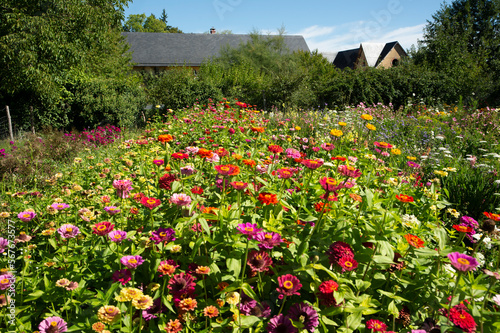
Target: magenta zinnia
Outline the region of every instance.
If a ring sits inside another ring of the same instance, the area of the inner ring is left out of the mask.
[[[108,234],[108,238],[112,241],[116,243],[121,243],[127,237],[127,233],[125,231],[119,230],[113,230]]]
[[[278,278],[279,287],[275,289],[281,294],[285,296],[301,295],[298,291],[302,286],[299,279],[291,274],[287,274],[279,277]]]
[[[150,239],[156,244],[163,242],[166,243],[170,242],[175,240],[175,230],[171,228],[160,228],[156,231],[152,231],[152,236]]]
[[[49,317],[45,319],[39,324],[38,329],[40,333],[59,333],[66,332],[67,330],[67,324],[62,318],[55,316],[51,317]]]
[[[58,229],[57,230],[61,237],[66,239],[69,238],[73,238],[77,236],[80,233],[79,228],[71,224],[64,224]]]
[[[328,177],[322,177],[319,182],[325,191],[329,192],[333,192],[338,190],[340,188],[336,185],[338,184],[336,180],[334,178]]]
[[[382,322],[379,320],[373,319],[369,319],[366,324],[366,328],[369,329],[373,330],[377,332],[385,332],[387,329],[387,325]]]
[[[318,168],[322,166],[324,163],[325,162],[321,159],[303,159],[301,163],[308,168],[313,170]]]
[[[100,236],[104,236],[113,231],[115,225],[107,221],[103,221],[103,222],[96,223],[93,228],[93,233],[98,235]]]
[[[268,271],[270,266],[272,265],[272,260],[267,253],[268,252],[262,251],[251,251],[248,256],[247,265],[251,268],[252,272],[261,272]]]
[[[283,241],[280,234],[272,232],[260,232],[255,235],[254,234],[254,239],[258,241],[259,243],[258,245],[260,249],[271,249],[275,246],[280,245]]]
[[[195,289],[196,285],[194,281],[196,280],[193,276],[187,273],[182,272],[182,273],[175,275],[169,280],[168,284],[168,288],[175,298],[179,298],[181,296],[192,295]]]
[[[361,172],[360,170],[355,168],[351,166],[345,165],[340,165],[338,168],[338,172],[342,175],[347,177],[356,178],[360,177],[362,173]]]
[[[131,180],[114,180],[113,182],[113,186],[116,190],[116,195],[120,198],[128,198],[129,196],[129,192],[133,189]]]
[[[252,239],[256,234],[262,231],[262,229],[260,228],[258,228],[257,224],[248,223],[247,221],[247,223],[243,223],[238,225],[237,228],[237,230],[243,234],[247,235],[248,239]]]
[[[215,165],[214,167],[219,174],[223,176],[231,176],[238,175],[240,171],[239,167],[235,165],[229,164],[225,165]]]
[[[121,264],[130,269],[134,269],[136,268],[144,262],[144,260],[141,256],[137,255],[138,256],[125,256],[120,259]]]
[[[473,257],[458,252],[454,252],[449,254],[448,255],[448,259],[449,258],[453,267],[460,271],[464,272],[469,271],[475,270],[479,264],[477,260]]]

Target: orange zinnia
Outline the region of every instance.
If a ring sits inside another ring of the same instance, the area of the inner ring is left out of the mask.
[[[253,160],[248,159],[244,159],[243,162],[246,165],[250,167],[252,167],[256,166],[256,162]]]
[[[251,127],[252,132],[254,132],[263,133],[265,129],[264,127]]]
[[[500,215],[498,214],[491,213],[487,212],[483,212],[484,215],[490,219],[494,220],[495,221],[500,221]]]
[[[405,238],[409,244],[410,245],[416,248],[420,248],[424,247],[424,241],[417,236],[410,234],[408,234],[404,236]]]
[[[453,225],[453,228],[458,231],[460,232],[469,233],[473,231],[474,230],[470,227],[462,225]]]
[[[412,202],[414,201],[413,197],[403,194],[399,195],[396,195],[396,199],[397,199],[402,202]]]
[[[266,193],[264,192],[259,194],[258,199],[261,203],[266,205],[273,204],[277,204],[278,202],[278,200],[276,194]]]
[[[196,154],[202,158],[209,158],[213,156],[213,152],[211,150],[203,149],[205,148],[200,148]]]
[[[173,136],[169,134],[163,134],[158,136],[158,141],[165,143],[169,142],[173,140]]]

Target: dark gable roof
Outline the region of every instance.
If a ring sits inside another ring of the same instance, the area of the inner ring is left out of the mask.
[[[236,48],[242,43],[244,44],[251,39],[251,35],[225,34],[197,34],[175,33],[153,33],[131,32],[124,32],[123,34],[130,46],[130,50],[132,53],[132,61],[138,66],[173,66],[177,65],[198,66],[206,59],[218,55],[221,48],[228,45]],[[303,36],[283,36],[286,47],[292,52],[300,50],[310,52]],[[267,38],[273,38],[273,36],[264,36]]]
[[[354,65],[358,57],[360,49],[356,47],[356,49],[347,50],[338,52],[336,57],[333,62],[334,63],[332,64],[341,69],[343,69],[347,67],[354,69]]]

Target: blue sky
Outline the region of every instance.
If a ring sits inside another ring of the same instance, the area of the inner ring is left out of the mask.
[[[244,34],[254,31],[259,31],[264,34],[277,32],[280,27],[284,27],[287,34],[304,36],[311,51],[316,49],[321,52],[332,52],[359,47],[360,42],[385,42],[398,41],[406,50],[422,38],[423,28],[441,6],[441,0],[326,0],[322,1],[260,0],[136,0],[130,3],[124,15],[145,13],[147,15],[154,14],[159,18],[164,8],[168,16],[168,24],[179,28],[186,33],[207,33],[212,26],[218,31],[229,30],[233,33]]]

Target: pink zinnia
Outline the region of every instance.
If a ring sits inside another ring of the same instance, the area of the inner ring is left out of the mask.
[[[238,181],[234,181],[229,184],[235,189],[238,190],[243,190],[247,188],[248,184],[249,183]]]
[[[50,206],[53,208],[57,210],[63,210],[70,207],[69,206],[69,205],[65,203],[54,203]]]
[[[61,237],[66,239],[69,238],[73,238],[80,233],[79,228],[71,224],[64,224],[58,229],[57,230]]]
[[[138,256],[125,256],[120,259],[121,264],[130,269],[134,269],[136,268],[144,262],[144,260],[141,256],[137,255]]]
[[[293,159],[302,157],[299,151],[293,148],[289,148],[285,150],[285,154],[286,153],[288,158],[293,158]]]
[[[110,232],[109,231],[108,238],[112,241],[117,243],[121,243],[124,239],[125,240],[127,236],[127,232],[120,230],[114,230]]]
[[[258,245],[260,249],[271,249],[275,246],[276,246],[280,245],[283,241],[280,235],[280,234],[272,232],[260,232],[253,236],[253,238],[260,243]]]
[[[257,224],[248,223],[247,221],[247,223],[243,223],[238,225],[237,228],[238,231],[248,236],[248,239],[252,239],[256,234],[262,231],[262,229],[260,228],[258,228]]]
[[[107,221],[103,221],[103,222],[96,223],[93,228],[93,233],[98,235],[100,236],[104,236],[113,231],[115,225]]]
[[[129,196],[129,192],[133,189],[131,180],[114,180],[113,182],[113,186],[116,190],[116,195],[120,198],[128,198]]]
[[[333,144],[329,143],[322,143],[320,147],[326,151],[330,151],[336,148],[335,147]]]
[[[330,192],[334,192],[338,190],[338,183],[334,178],[328,177],[322,177],[319,182],[325,191]]]
[[[356,178],[360,177],[362,173],[361,172],[360,170],[355,168],[351,166],[344,165],[340,165],[338,168],[338,172],[342,175],[347,177]]]
[[[324,161],[321,159],[304,159],[301,163],[308,168],[314,170],[320,167],[324,164]]]
[[[11,284],[11,283],[15,282],[15,278],[12,274],[8,273],[6,274],[0,275],[0,290],[5,290],[9,288]]]
[[[448,255],[449,260],[450,258],[451,263],[455,269],[456,269],[463,272],[475,270],[479,264],[479,262],[473,257],[458,252],[454,252],[449,254]]]
[[[35,212],[29,211],[24,211],[18,214],[18,218],[19,218],[24,222],[28,222],[32,220],[37,214]]]
[[[177,205],[177,206],[182,207],[189,206],[191,202],[191,197],[183,193],[174,193],[170,199],[170,202]]]
[[[371,329],[377,332],[385,332],[387,329],[387,325],[380,321],[375,319],[371,319],[367,321],[366,326],[367,329]]]
[[[288,168],[281,168],[275,171],[278,173],[278,178],[284,179],[288,179],[292,177],[293,175],[293,170],[292,170]]]
[[[302,286],[299,279],[291,274],[287,274],[279,277],[278,278],[279,287],[276,290],[281,294],[285,296],[301,295],[298,291]]]
[[[62,333],[67,331],[67,324],[62,318],[55,316],[51,317],[49,317],[45,319],[39,324],[38,329],[41,333]]]
[[[154,161],[153,159],[153,164],[154,164],[158,166],[160,166],[164,164],[164,160],[162,159],[155,159]]]
[[[358,264],[354,257],[345,255],[347,256],[345,256],[341,257],[338,262],[338,265],[342,268],[342,272],[355,270],[358,266]]]
[[[161,202],[159,199],[146,197],[145,196],[141,198],[141,204],[150,209],[153,209],[161,204]]]

